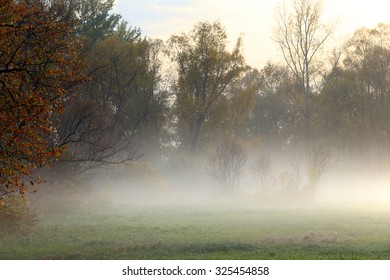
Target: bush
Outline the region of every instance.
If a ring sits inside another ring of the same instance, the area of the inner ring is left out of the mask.
[[[211,159],[209,169],[210,174],[217,182],[221,191],[226,193],[233,192],[238,190],[240,185],[240,179],[243,169],[244,164],[246,163],[247,157],[246,151],[238,143],[232,142],[225,142],[219,146],[214,155]]]
[[[37,220],[35,215],[33,214],[30,202],[26,196],[19,195],[10,196],[4,197],[0,199],[0,234],[12,234],[19,233],[23,234],[30,233],[34,228],[36,224]]]
[[[274,187],[275,183],[276,184],[273,172],[272,171],[272,165],[270,156],[267,154],[260,154],[255,162],[252,167],[252,171],[254,175],[256,182],[257,187],[258,185],[258,190],[262,192],[267,191]]]

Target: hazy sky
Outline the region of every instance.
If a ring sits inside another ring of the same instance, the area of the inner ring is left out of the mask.
[[[140,27],[144,35],[165,40],[172,34],[190,31],[197,22],[206,20],[210,21],[219,20],[226,27],[231,43],[234,43],[241,33],[244,39],[244,52],[248,64],[260,68],[269,60],[276,60],[280,59],[278,48],[271,38],[275,22],[275,9],[280,0],[116,0],[115,12],[119,13],[132,26]],[[324,0],[324,22],[333,21],[339,17],[339,23],[334,40],[339,41],[347,37],[360,27],[374,27],[381,22],[390,23],[390,0],[372,0],[368,1],[350,0]]]

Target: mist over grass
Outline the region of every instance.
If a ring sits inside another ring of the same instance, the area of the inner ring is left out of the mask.
[[[294,180],[296,155],[285,157],[271,153],[272,162],[269,181],[274,185],[264,187],[252,169],[258,152],[251,152],[240,176],[240,188],[230,192],[222,192],[210,171],[207,158],[184,162],[180,164],[139,161],[130,166],[116,166],[95,170],[91,173],[61,181],[52,180],[41,185],[38,192],[28,195],[38,223],[28,234],[0,237],[0,258],[5,259],[390,259],[390,217],[390,177],[389,166],[384,162],[369,163],[363,160],[333,160],[317,182],[314,196],[307,196],[305,188],[309,181],[306,175],[305,156],[299,159],[301,180]],[[289,181],[299,182],[299,186],[291,186]]]
[[[79,177],[55,179],[42,184],[37,193],[31,194],[32,203],[39,215],[43,215],[63,212],[68,213],[83,211],[111,209],[119,207],[137,207],[141,208],[156,207],[183,207],[188,208],[219,207],[228,209],[241,206],[270,207],[333,205],[342,207],[348,205],[356,207],[390,209],[390,163],[383,160],[368,160],[358,157],[346,159],[335,153],[312,187],[310,180],[310,170],[306,154],[295,152],[286,155],[285,151],[268,152],[253,150],[248,153],[248,158],[240,174],[239,188],[230,191],[221,189],[210,169],[210,159],[206,157],[166,162],[155,160],[133,162],[130,166],[117,165],[94,170]],[[265,158],[269,161],[267,170],[258,170],[258,158]]]

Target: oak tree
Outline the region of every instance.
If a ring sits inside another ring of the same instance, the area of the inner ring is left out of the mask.
[[[56,147],[51,146],[49,140],[54,133],[51,118],[52,114],[62,112],[62,100],[67,97],[67,90],[74,85],[84,79],[81,70],[83,66],[77,51],[80,47],[74,30],[75,22],[70,19],[68,5],[59,1],[46,1],[42,0],[28,1],[0,0],[0,197],[17,191],[23,193],[30,186],[40,181],[33,173],[36,168],[46,165],[59,156],[62,150]]]

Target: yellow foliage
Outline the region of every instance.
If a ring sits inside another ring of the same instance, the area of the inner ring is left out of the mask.
[[[35,216],[32,212],[32,210],[30,202],[26,196],[10,196],[1,198],[0,207],[0,234],[11,234],[18,233],[25,234],[30,232],[34,227],[37,221]]]

